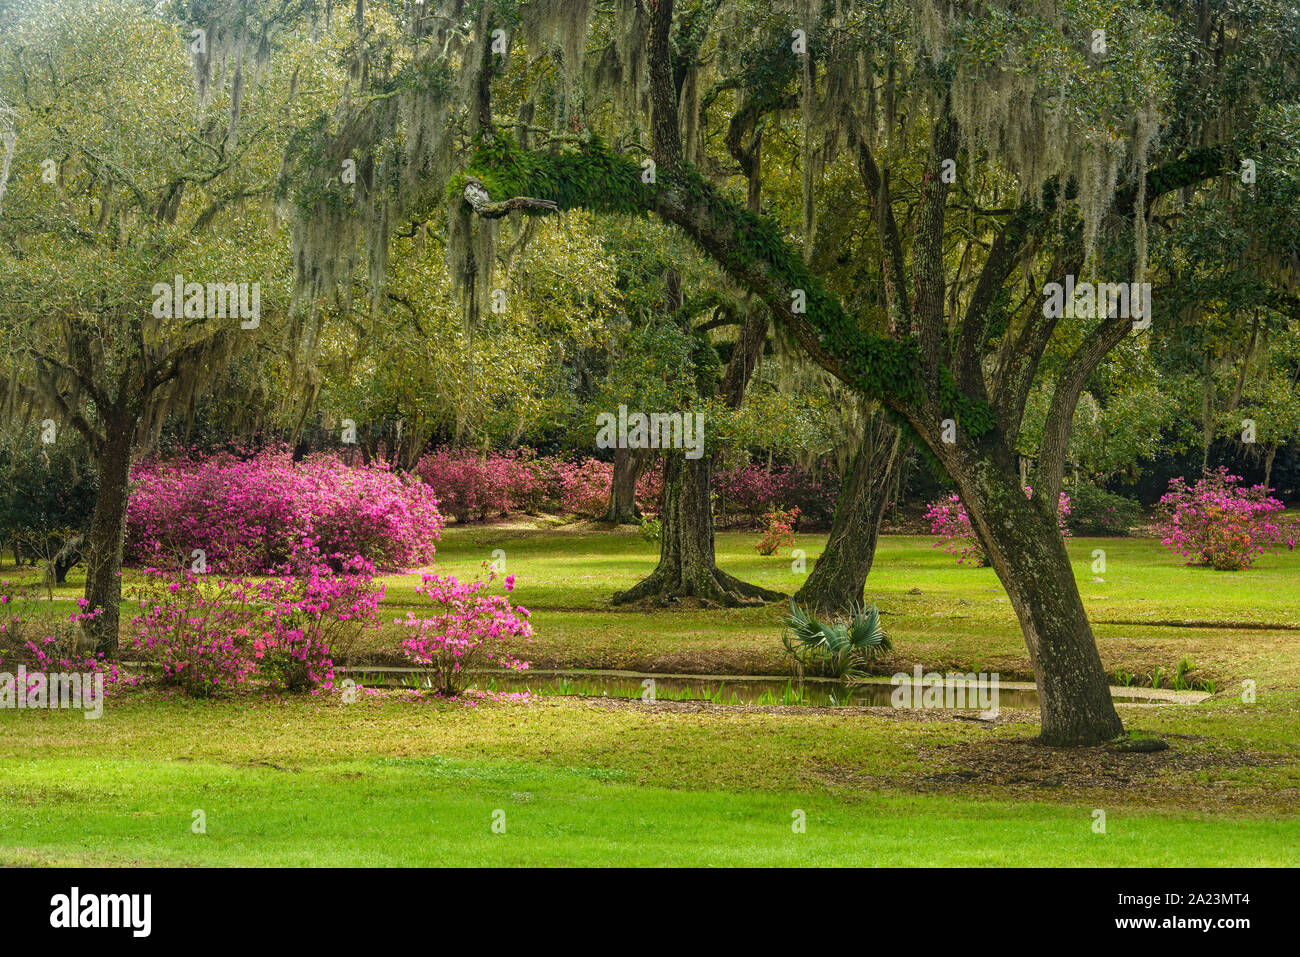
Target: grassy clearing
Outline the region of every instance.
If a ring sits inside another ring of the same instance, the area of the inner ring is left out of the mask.
[[[147,690],[112,697],[98,722],[72,712],[0,712],[0,862],[192,864],[606,863],[611,864],[1297,864],[1300,855],[1300,629],[1243,627],[1243,623],[1299,625],[1300,555],[1266,556],[1252,573],[1228,574],[1189,569],[1151,540],[1073,540],[1069,546],[1090,612],[1096,625],[1106,667],[1145,676],[1186,656],[1219,685],[1216,696],[1200,706],[1122,707],[1128,728],[1167,736],[1171,750],[1154,754],[1052,751],[1033,744],[1037,714],[1007,711],[993,727],[940,713],[545,698],[526,704],[447,704],[404,693],[366,694],[349,706],[337,697],[277,698],[251,693],[226,701],[194,702]],[[614,610],[605,600],[653,567],[656,550],[633,533],[467,528],[446,532],[438,568],[465,577],[502,547],[539,633],[529,656],[536,664],[713,673],[781,673],[776,606],[741,610]],[[991,571],[961,567],[917,536],[884,538],[868,591],[884,612],[897,649],[881,670],[932,668],[1029,673],[1014,615]],[[787,592],[798,586],[787,559],[757,557],[746,534],[720,535],[719,562],[731,572]],[[414,605],[417,575],[390,576],[385,614]],[[369,643],[372,657],[390,656],[397,637],[391,626]],[[1241,701],[1238,681],[1257,681],[1257,702]],[[1093,548],[1107,550],[1107,573],[1092,574]],[[1092,809],[1107,811],[1107,834],[1092,833]],[[189,832],[194,809],[207,814],[207,835]],[[807,834],[790,831],[794,809],[807,811]],[[492,812],[506,811],[507,834],[492,834]],[[811,566],[822,540],[802,536]],[[1230,627],[1171,627],[1189,621],[1230,623]]]
[[[99,722],[68,713],[0,715],[0,862],[51,863],[214,864],[1046,864],[1146,865],[1295,864],[1300,843],[1300,820],[1266,799],[1297,791],[1295,763],[1240,769],[1193,746],[1171,761],[1157,755],[1053,756],[1054,782],[1005,780],[989,748],[1054,755],[1024,741],[1032,725],[1012,723],[990,732],[952,721],[895,721],[877,714],[653,706],[557,701],[471,707],[421,702],[402,695],[367,696],[352,706],[334,700],[262,699],[199,703],[145,695],[113,702]],[[1107,810],[1107,834],[1091,832],[1093,808]],[[807,834],[790,830],[796,808],[807,812]],[[190,833],[195,809],[206,814],[207,834]],[[505,811],[506,835],[490,830],[496,810]],[[971,778],[975,766],[986,769],[986,781]]]

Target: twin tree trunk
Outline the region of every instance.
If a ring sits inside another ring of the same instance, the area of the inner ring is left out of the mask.
[[[666,602],[681,597],[695,597],[705,606],[749,606],[779,599],[781,594],[742,581],[718,569],[715,563],[711,473],[713,465],[711,456],[688,460],[682,452],[668,452],[665,456],[665,472],[661,520],[661,550],[659,564],[651,575],[629,590],[614,594],[613,604],[623,604],[655,596]]]
[[[85,544],[87,575],[84,596],[89,603],[89,610],[101,609],[100,615],[84,623],[84,630],[93,650],[116,659],[119,642],[122,558],[134,427],[108,428],[104,441],[94,459],[100,478],[90,530]]]
[[[989,445],[980,448],[972,458],[944,462],[955,481],[976,532],[1018,616],[1036,678],[1041,712],[1041,742],[1053,746],[1093,745],[1115,738],[1124,730],[1111,699],[1108,681],[1078,589],[1063,539],[1057,527],[1056,503],[1028,499],[1019,483],[1016,466],[1010,454]],[[941,446],[934,450],[949,460]]]
[[[839,612],[863,601],[866,578],[872,568],[882,517],[902,466],[901,434],[898,429],[884,420],[883,413],[877,411],[868,424],[863,443],[853,460],[836,503],[831,530],[824,550],[804,585],[795,595],[795,601],[804,607],[824,613]]]

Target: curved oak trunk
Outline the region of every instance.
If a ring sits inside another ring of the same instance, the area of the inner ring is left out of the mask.
[[[954,475],[974,528],[1017,613],[1036,677],[1042,720],[1040,741],[1053,746],[1093,745],[1112,739],[1124,730],[1113,704],[1106,675],[1078,590],[1062,536],[1057,529],[1054,505],[1026,498],[1010,459],[1003,464],[991,456],[971,463],[972,467]]]
[[[892,489],[902,466],[901,436],[897,428],[882,422],[878,429],[874,422],[867,428],[867,437],[854,458],[837,502],[826,546],[808,579],[795,595],[796,603],[824,613],[839,612],[863,600],[866,579],[872,566],[882,519]]]
[[[636,489],[637,483],[652,454],[650,449],[632,449],[619,447],[615,451],[611,486],[610,503],[603,520],[617,524],[634,524],[642,517],[636,501]]]

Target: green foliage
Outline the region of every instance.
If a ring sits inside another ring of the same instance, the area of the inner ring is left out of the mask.
[[[840,620],[827,623],[820,621],[792,601],[790,614],[781,619],[786,628],[781,639],[786,652],[800,675],[828,676],[848,680],[865,677],[871,662],[892,650],[892,644],[881,623],[879,613],[875,606],[853,605]]]
[[[84,446],[71,430],[65,430],[56,443],[41,443],[36,430],[29,429],[18,435],[8,447],[0,450],[0,545],[16,547],[29,559],[48,560],[60,549],[70,535],[88,529],[97,487],[97,478]]]
[[[1071,511],[1065,523],[1075,535],[1103,536],[1110,535],[1124,536],[1143,521],[1145,516],[1142,507],[1133,500],[1096,487],[1090,484],[1082,484],[1068,488]]]

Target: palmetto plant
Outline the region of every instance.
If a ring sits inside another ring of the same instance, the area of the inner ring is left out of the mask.
[[[799,673],[853,680],[866,676],[869,662],[891,651],[892,645],[881,624],[879,613],[874,605],[869,608],[857,603],[849,607],[846,614],[833,622],[822,622],[792,601],[790,615],[781,619],[786,628],[781,641]]]

